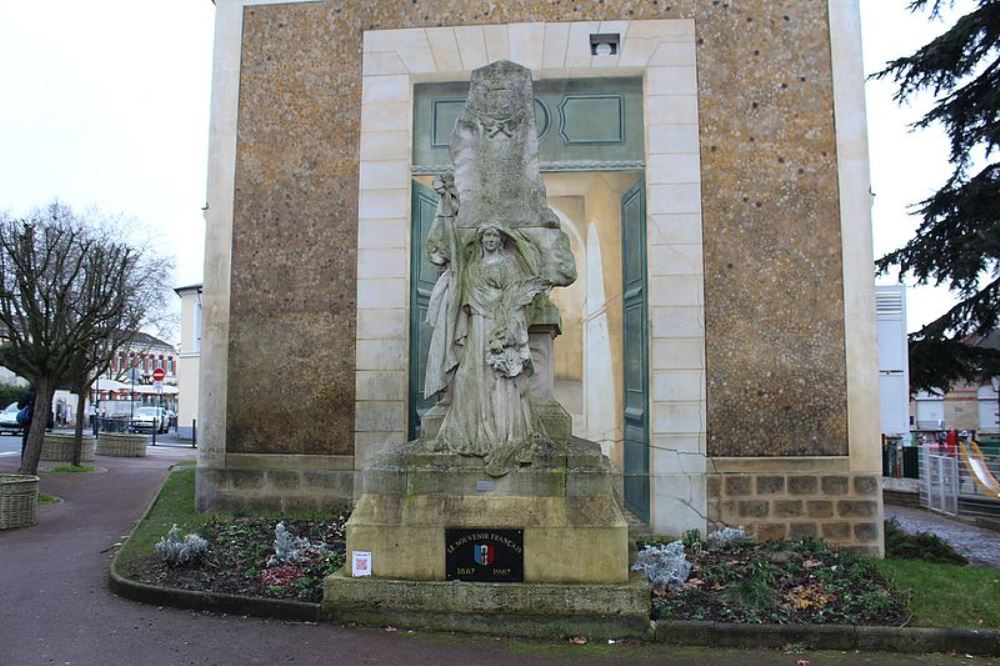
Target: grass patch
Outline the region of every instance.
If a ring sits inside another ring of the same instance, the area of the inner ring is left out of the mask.
[[[62,464],[53,467],[47,471],[53,474],[64,474],[87,473],[91,473],[97,471],[97,466],[88,464],[72,465],[74,464]]]
[[[37,503],[40,505],[47,505],[58,504],[64,501],[57,497],[41,493],[39,493],[37,497]]]
[[[164,483],[148,517],[139,523],[118,555],[118,565],[122,566],[137,558],[153,553],[155,544],[169,531],[173,524],[177,524],[183,533],[195,532],[212,518],[212,514],[199,514],[195,509],[194,503],[195,489],[195,467],[185,467],[171,472]]]
[[[913,615],[912,624],[916,626],[926,626],[1000,629],[1000,571],[950,564],[941,564],[915,560],[887,559],[874,562],[875,566],[890,580],[902,597],[908,597],[908,606]]]

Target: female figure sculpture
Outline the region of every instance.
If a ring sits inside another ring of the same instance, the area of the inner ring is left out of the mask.
[[[532,272],[527,262],[517,251],[512,235],[494,224],[485,224],[476,229],[475,242],[470,247],[462,281],[459,318],[454,344],[462,348],[462,357],[458,363],[450,389],[451,403],[438,434],[437,447],[462,454],[483,457],[488,474],[502,474],[509,470],[518,454],[530,448],[536,438],[544,434],[532,414],[528,383],[532,368],[526,311],[536,294],[546,291],[549,286]]]
[[[436,450],[483,458],[487,474],[502,476],[520,462],[530,462],[540,443],[551,443],[528,386],[534,368],[528,344],[532,315],[537,309],[556,310],[544,295],[551,287],[571,284],[576,278],[574,258],[556,217],[546,203],[544,185],[539,175],[530,72],[518,64],[500,61],[474,71],[469,97],[458,119],[449,145],[455,173],[440,176],[434,185],[441,198],[426,244],[429,260],[442,269],[429,301],[427,322],[434,327],[427,359],[424,392],[426,398],[447,391],[437,408],[445,413],[430,445]]]

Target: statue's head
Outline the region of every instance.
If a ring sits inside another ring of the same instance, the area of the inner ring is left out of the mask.
[[[482,249],[488,252],[494,252],[502,248],[504,241],[504,233],[502,229],[499,225],[491,224],[484,224],[477,228],[477,239]]]

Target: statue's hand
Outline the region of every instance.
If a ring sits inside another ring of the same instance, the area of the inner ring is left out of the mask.
[[[525,289],[531,294],[532,298],[537,294],[546,292],[552,288],[553,284],[545,278],[540,276],[534,276],[525,281]]]
[[[439,268],[442,272],[447,269],[450,263],[449,257],[438,251],[433,251],[428,254],[428,258],[430,262]]]

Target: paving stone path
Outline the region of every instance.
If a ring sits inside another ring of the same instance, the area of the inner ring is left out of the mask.
[[[936,534],[950,543],[973,564],[990,568],[1000,569],[1000,533],[970,525],[943,515],[920,509],[888,505],[884,506],[886,519],[894,517],[907,532],[925,531]]]

